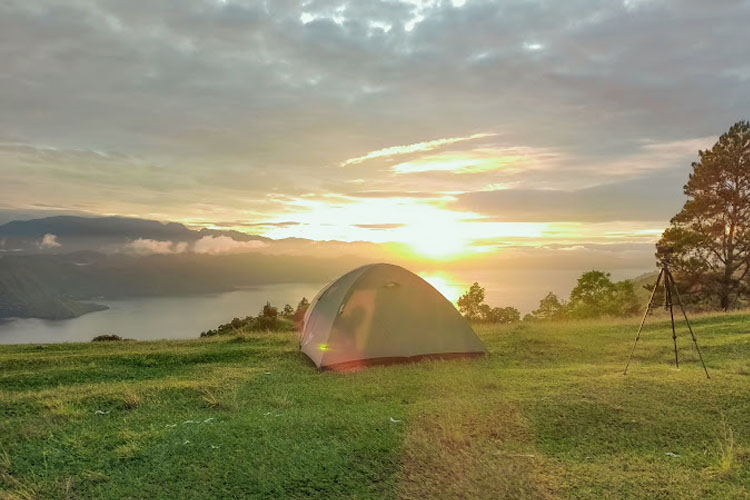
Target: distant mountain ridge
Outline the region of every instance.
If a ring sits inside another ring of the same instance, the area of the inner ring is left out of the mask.
[[[61,215],[28,220],[17,220],[0,225],[0,317],[32,317],[59,319],[74,317],[104,307],[87,302],[117,298],[196,294],[222,292],[253,285],[289,282],[324,282],[349,269],[381,255],[383,247],[370,243],[322,242],[297,238],[277,240],[231,230],[191,229],[180,223],[121,217],[88,217],[73,215]]]
[[[135,238],[161,238],[166,239],[191,237],[193,232],[182,224],[173,222],[163,223],[153,220],[119,217],[91,217],[69,216],[55,216],[37,219],[12,221],[0,226],[0,236],[13,237],[40,237],[49,232],[58,236],[75,237],[112,236]]]
[[[239,231],[203,228],[199,230],[191,229],[180,223],[123,217],[96,217],[64,215],[25,220],[16,220],[0,225],[0,255],[26,254],[65,254],[84,251],[110,254],[119,253],[142,255],[153,253],[207,253],[211,254],[253,252],[278,255],[315,256],[325,258],[337,255],[357,255],[371,260],[387,258],[382,245],[369,242],[320,241],[295,237],[275,239]]]
[[[223,236],[242,242],[257,240],[267,242],[270,238],[233,231],[204,229],[193,230],[180,223],[171,222],[163,223],[155,220],[121,217],[86,217],[65,215],[37,219],[12,221],[0,226],[0,250],[30,253],[58,253],[82,250],[102,250],[108,247],[114,249],[118,246],[139,239],[176,242],[195,242],[206,236],[216,237]],[[53,235],[56,240],[50,240],[45,244],[43,238],[47,235]]]

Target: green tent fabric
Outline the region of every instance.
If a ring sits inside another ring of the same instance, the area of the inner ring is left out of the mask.
[[[322,289],[312,301],[305,317],[300,347],[317,367],[327,369],[350,369],[368,365],[408,361],[424,358],[442,358],[485,355],[485,347],[470,326],[450,302],[426,281],[402,267],[381,263],[363,266],[345,274]]]

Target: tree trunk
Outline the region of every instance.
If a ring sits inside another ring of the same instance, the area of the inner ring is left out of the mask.
[[[720,299],[720,305],[721,309],[723,312],[727,312],[729,308],[730,301],[729,298],[728,287],[724,285],[723,284]]]
[[[719,295],[720,299],[720,306],[722,311],[727,312],[730,306],[730,297],[732,285],[731,281],[733,272],[730,263],[728,262],[724,270],[724,276],[722,277],[720,291]]]

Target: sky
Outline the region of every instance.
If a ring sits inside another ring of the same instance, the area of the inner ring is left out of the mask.
[[[459,259],[477,255],[538,256],[642,267],[652,265],[653,244],[684,201],[682,190],[699,149],[709,148],[736,120],[747,119],[750,104],[750,2],[738,0],[511,1],[171,0],[86,1],[2,0],[0,8],[0,210],[27,214],[74,213],[132,216],[182,222],[194,227],[228,228],[278,238],[401,243],[424,259]]]

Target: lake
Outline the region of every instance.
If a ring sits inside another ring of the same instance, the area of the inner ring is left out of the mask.
[[[25,343],[49,343],[90,341],[93,337],[104,334],[115,334],[122,337],[143,340],[197,338],[201,332],[227,322],[234,318],[257,314],[267,300],[279,308],[288,303],[295,307],[303,296],[311,300],[324,284],[298,283],[266,285],[218,294],[182,297],[157,297],[97,302],[106,305],[111,309],[87,314],[77,318],[65,320],[20,319],[0,320],[0,344]],[[493,306],[514,306],[523,314],[535,309],[539,301],[549,290],[566,299],[581,273],[581,270],[521,270],[473,271],[462,274],[434,272],[417,272],[454,303],[475,280],[486,288],[486,302]],[[632,278],[651,269],[612,269],[612,280]]]
[[[198,338],[201,332],[230,321],[234,317],[256,315],[267,300],[280,307],[289,302],[295,307],[303,296],[311,300],[320,288],[320,284],[301,283],[270,285],[217,294],[197,296],[142,298],[96,302],[107,305],[110,309],[86,314],[77,318],[62,320],[20,319],[0,320],[0,344],[21,343],[49,343],[90,341],[93,337],[103,334],[115,334],[122,337],[140,340]]]

